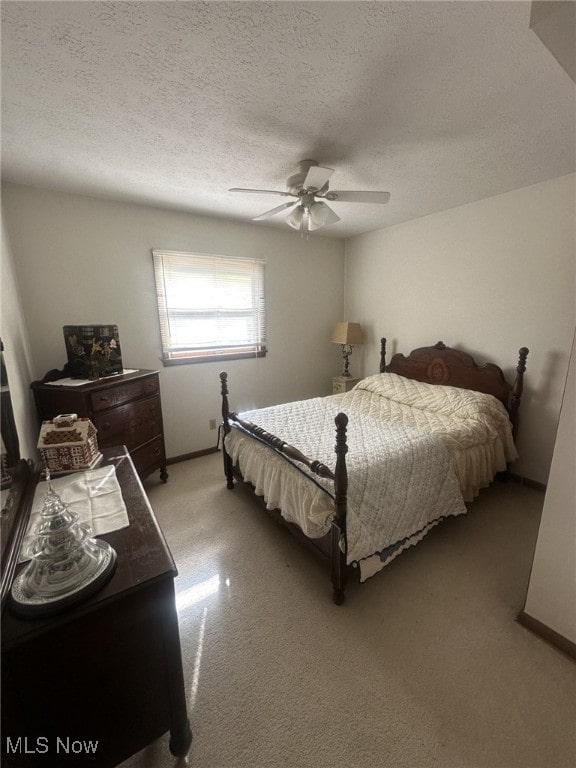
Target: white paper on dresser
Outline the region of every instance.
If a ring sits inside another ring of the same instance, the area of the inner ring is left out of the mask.
[[[97,380],[99,383],[102,379],[93,380],[87,379],[76,379],[67,377],[44,383],[50,386],[83,386],[89,384],[94,384]],[[119,375],[124,375],[137,372],[138,369],[123,369],[122,374],[116,374]],[[112,380],[116,377],[113,375],[104,378]]]

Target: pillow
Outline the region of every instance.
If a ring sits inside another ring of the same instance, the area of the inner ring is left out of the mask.
[[[379,373],[364,379],[356,385],[355,389],[361,389],[407,406],[467,419],[474,419],[484,422],[500,422],[503,418],[509,421],[509,416],[502,402],[492,395],[452,386],[432,384],[411,379],[392,373]]]

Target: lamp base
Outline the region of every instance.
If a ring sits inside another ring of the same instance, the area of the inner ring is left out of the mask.
[[[344,364],[344,368],[341,374],[342,377],[350,377],[351,375],[349,371],[349,357],[352,353],[352,346],[348,344],[342,344],[342,351]]]

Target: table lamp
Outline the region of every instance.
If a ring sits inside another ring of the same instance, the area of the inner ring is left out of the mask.
[[[331,342],[340,344],[342,346],[343,362],[343,371],[340,376],[346,377],[350,377],[349,366],[349,357],[352,353],[353,346],[364,344],[364,337],[362,329],[359,323],[347,322],[338,322],[331,337]]]

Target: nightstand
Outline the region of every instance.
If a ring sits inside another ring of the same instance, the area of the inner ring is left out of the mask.
[[[333,394],[339,394],[347,392],[353,388],[359,381],[361,379],[357,378],[340,376],[332,377],[333,389]]]

